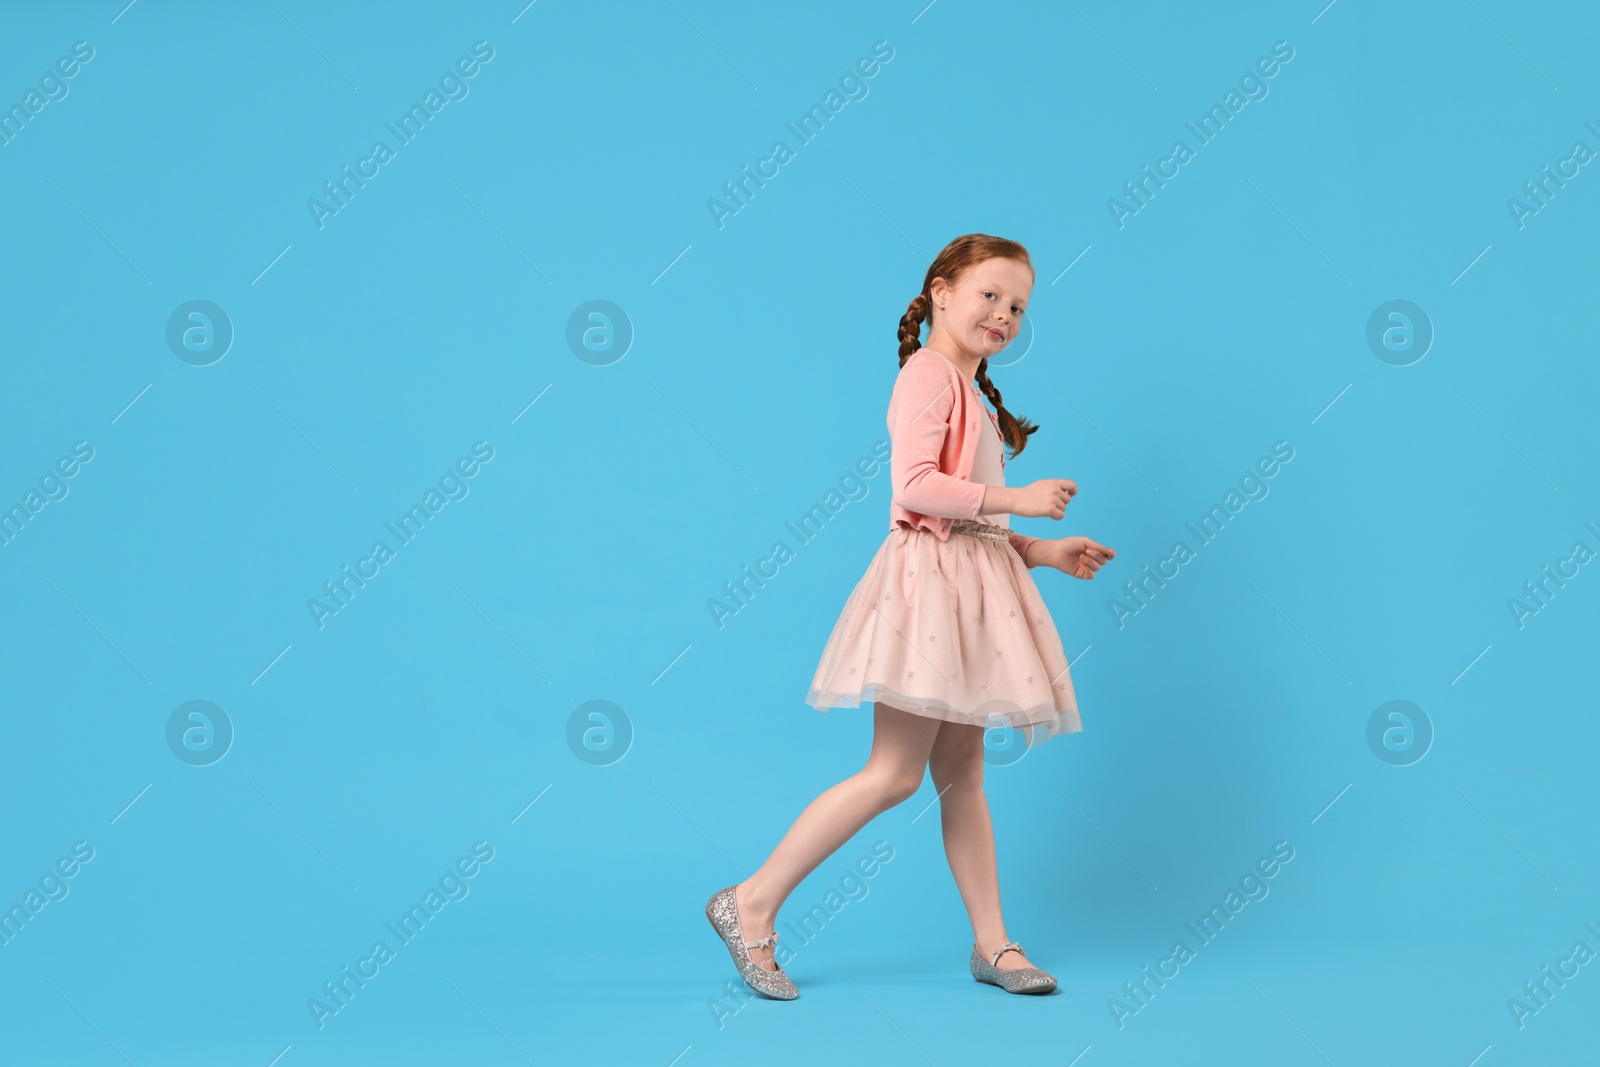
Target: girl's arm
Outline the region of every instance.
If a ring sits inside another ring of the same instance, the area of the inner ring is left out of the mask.
[[[986,486],[981,511],[984,515],[998,512],[1015,513],[1011,510],[1016,503],[1016,493],[1012,487],[1000,486]],[[1032,567],[1037,565],[1039,561],[1028,559],[1027,548],[1040,539],[1012,531],[1009,537],[1010,543],[1027,566]]]
[[[931,361],[937,354],[910,359],[896,379],[893,396],[896,419],[891,427],[891,480],[894,503],[924,515],[976,520],[989,500],[988,511],[1008,511],[1011,495],[1008,487],[986,485],[944,474],[938,468],[938,458],[948,431],[948,420],[955,401],[946,372]],[[1027,548],[1039,539],[1012,531],[1008,541],[1029,568],[1037,564],[1028,561]]]
[[[946,371],[932,361],[944,359],[938,353],[928,352],[907,361],[897,377],[892,396],[895,417],[889,428],[892,442],[891,465],[892,494],[895,504],[923,515],[952,518],[977,519],[987,486],[943,473],[938,468],[938,460],[948,429],[948,420],[956,399]]]
[[[1024,535],[1012,530],[1009,537],[1010,544],[1030,569],[1037,565],[1037,561],[1030,561],[1028,557],[1028,547],[1042,539]]]

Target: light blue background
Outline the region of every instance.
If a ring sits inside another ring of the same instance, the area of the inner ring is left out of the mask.
[[[95,455],[0,553],[5,684],[0,903],[16,902],[79,840],[95,855],[0,953],[0,1059],[23,1064],[882,1063],[1572,1063],[1592,1058],[1600,978],[1589,965],[1519,1029],[1506,1003],[1600,925],[1594,652],[1600,579],[1588,565],[1520,629],[1506,603],[1581,540],[1600,550],[1592,306],[1600,181],[1589,165],[1520,229],[1506,202],[1600,123],[1592,7],[1486,1],[1207,4],[615,4],[205,5],[142,0],[11,9],[0,45],[0,102],[15,103],[80,39],[95,55],[0,153],[6,225],[1,503],[9,508],[78,440]],[[700,912],[710,893],[751,873],[811,797],[861,765],[871,739],[868,708],[819,713],[802,702],[829,628],[888,528],[886,470],[803,548],[785,531],[884,437],[898,320],[942,244],[973,230],[1022,240],[1038,269],[1027,357],[993,372],[1008,407],[1043,426],[1009,474],[1079,482],[1065,521],[1015,520],[1030,535],[1088,534],[1119,553],[1092,583],[1034,571],[1072,660],[1084,729],[988,776],[1009,931],[1061,984],[1052,998],[1010,998],[966,974],[970,930],[943,856],[931,783],[846,844],[790,897],[779,930],[811,908],[880,840],[894,856],[788,965],[803,998],[713,1010],[734,970]],[[1106,603],[1281,440],[1295,455],[1213,543],[1120,630]],[[1120,230],[1106,205],[1280,40],[1295,51],[1257,99]],[[495,853],[422,933],[319,1030],[306,1005],[479,840]],[[306,205],[479,40],[494,59],[321,230]],[[495,458],[320,630],[305,604],[481,440]],[[1280,840],[1296,851],[1255,901],[1119,1029],[1108,1005]],[[1390,366],[1366,346],[1367,317],[1392,298],[1422,306],[1436,337],[1419,363]],[[196,698],[224,708],[236,735],[219,763],[187,766],[165,741],[173,709]],[[236,333],[224,359],[192,367],[166,345],[168,317],[196,298],[223,307]],[[1436,735],[1419,763],[1389,766],[1365,741],[1373,709],[1399,698],[1422,707]],[[596,298],[622,307],[635,334],[625,357],[597,367],[567,346],[568,317]],[[622,760],[595,767],[568,748],[568,718],[591,699],[623,708],[634,735]],[[785,131],[881,40],[894,55],[810,145]],[[706,203],[782,137],[797,155],[720,229]],[[782,538],[797,555],[720,629],[707,604]]]

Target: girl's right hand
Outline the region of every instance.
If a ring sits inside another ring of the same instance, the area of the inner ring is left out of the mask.
[[[1057,520],[1061,519],[1071,498],[1077,491],[1076,483],[1069,479],[1041,479],[1021,488],[1012,514],[1022,517],[1049,517]]]

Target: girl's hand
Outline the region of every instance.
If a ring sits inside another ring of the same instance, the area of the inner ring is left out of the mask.
[[[1082,536],[1075,536],[1046,541],[1040,562],[1075,577],[1086,580],[1092,579],[1099,568],[1116,555],[1115,550]]]
[[[1023,517],[1047,517],[1060,520],[1071,498],[1077,491],[1076,483],[1069,479],[1041,479],[1017,490],[1015,506],[1009,509],[1010,513]]]

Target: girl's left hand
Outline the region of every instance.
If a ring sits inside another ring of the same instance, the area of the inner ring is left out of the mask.
[[[1075,536],[1049,541],[1045,563],[1069,575],[1086,580],[1092,579],[1100,566],[1117,555],[1114,550],[1083,536]]]

